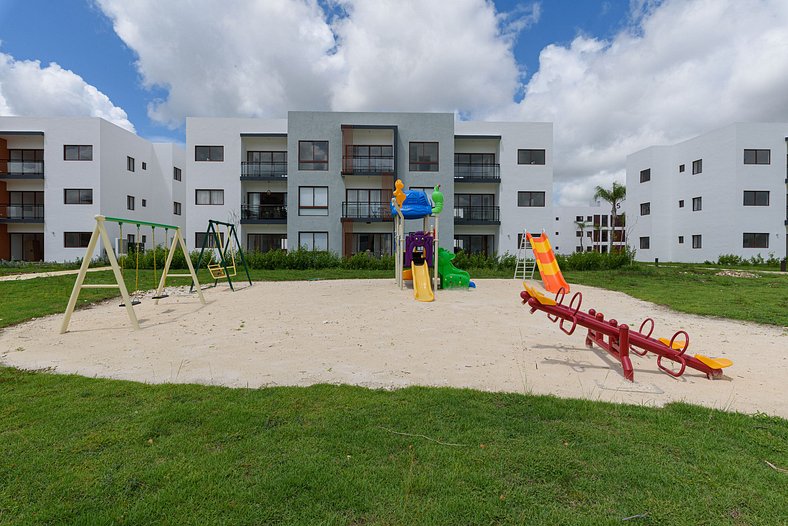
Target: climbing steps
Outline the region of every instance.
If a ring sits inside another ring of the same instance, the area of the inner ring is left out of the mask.
[[[514,275],[514,279],[520,279],[521,281],[532,280],[536,266],[536,261],[530,241],[525,230],[520,235],[520,241],[517,253],[517,260]]]

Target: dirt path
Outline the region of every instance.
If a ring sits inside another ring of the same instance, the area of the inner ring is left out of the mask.
[[[0,282],[7,281],[13,281],[26,280],[38,278],[68,275],[75,275],[79,273],[79,269],[71,269],[73,270],[54,271],[35,273],[23,273],[4,276],[0,276]],[[111,270],[111,266],[107,266],[103,267],[88,268],[87,272],[96,272],[100,271]]]
[[[588,287],[576,287],[584,294],[583,309],[593,308],[636,328],[646,316],[656,320],[655,336],[669,337],[680,328],[691,334],[691,352],[730,358],[734,363],[725,378],[711,381],[691,369],[678,380],[657,370],[654,357],[633,357],[635,384],[623,380],[620,366],[603,351],[586,349],[582,330],[568,337],[540,313],[532,315],[519,301],[520,284],[513,280],[478,280],[477,290],[439,292],[434,303],[414,302],[411,290],[399,290],[390,279],[299,282],[261,282],[232,294],[225,286],[206,290],[207,305],[202,307],[194,296],[174,295],[157,305],[146,299],[136,308],[143,330],[131,331],[125,311],[113,301],[74,313],[69,334],[59,335],[60,316],[40,319],[0,331],[0,362],[29,369],[51,368],[58,372],[150,382],[200,383],[244,387],[346,383],[378,388],[395,388],[410,385],[452,386],[494,391],[521,392],[659,406],[677,400],[750,413],[763,412],[788,418],[788,333],[783,328],[682,314],[619,293]]]

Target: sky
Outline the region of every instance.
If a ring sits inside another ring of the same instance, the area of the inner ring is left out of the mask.
[[[788,0],[223,0],[0,0],[0,115],[48,116],[63,115],[98,115],[153,141],[184,142],[186,116],[285,117],[288,110],[362,111],[449,111],[459,120],[547,121],[554,123],[554,172],[558,205],[588,204],[595,186],[624,181],[626,155],[655,144],[672,144],[737,121],[788,122]]]

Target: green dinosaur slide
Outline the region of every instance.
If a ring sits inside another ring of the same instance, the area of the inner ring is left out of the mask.
[[[451,261],[455,258],[455,254],[439,247],[438,254],[438,270],[441,280],[441,286],[443,289],[456,288],[476,288],[476,284],[470,280],[469,272],[456,268]]]

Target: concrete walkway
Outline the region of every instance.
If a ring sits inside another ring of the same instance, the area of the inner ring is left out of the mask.
[[[71,270],[55,271],[36,273],[24,273],[5,276],[0,276],[0,282],[7,281],[11,281],[26,280],[45,277],[50,277],[68,275],[75,275],[79,273],[79,269],[75,269]],[[105,266],[103,267],[98,267],[90,268],[86,271],[93,272],[111,270],[111,266]]]

